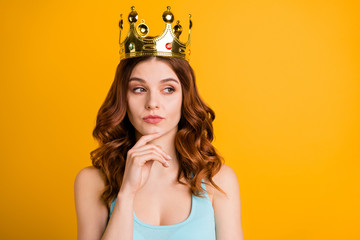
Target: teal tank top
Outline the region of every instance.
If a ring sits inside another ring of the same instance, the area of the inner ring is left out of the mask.
[[[137,218],[134,211],[133,212],[134,221],[133,240],[197,240],[201,239],[212,240],[216,240],[216,236],[214,212],[212,204],[207,193],[204,181],[202,180],[201,186],[205,191],[206,198],[197,197],[192,194],[192,205],[190,214],[187,219],[179,223],[171,225],[151,225],[143,222]],[[115,197],[111,204],[110,209],[109,220],[117,198]]]

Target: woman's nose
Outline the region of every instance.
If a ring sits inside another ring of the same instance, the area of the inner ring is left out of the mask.
[[[152,92],[149,92],[147,99],[145,108],[148,109],[155,109],[159,108],[159,98],[156,93]]]

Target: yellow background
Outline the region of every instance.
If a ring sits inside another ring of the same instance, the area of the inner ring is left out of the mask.
[[[97,112],[111,85],[119,59],[118,50],[118,24],[120,12],[126,17],[131,5],[135,5],[140,19],[144,18],[150,29],[150,35],[158,35],[164,27],[161,16],[167,5],[171,5],[175,18],[180,20],[184,27],[183,38],[187,37],[188,13],[192,14],[193,23],[191,64],[195,70],[200,94],[216,113],[214,125],[216,139],[213,143],[237,174],[241,190],[243,231],[246,240],[360,239],[359,222],[360,98],[360,36],[359,1],[306,0],[300,1],[275,0],[171,1],[39,1],[2,1],[0,3],[0,86],[1,116],[0,120],[1,144],[0,154],[1,210],[0,239],[76,239],[76,220],[73,192],[74,179],[79,170],[91,164],[89,154],[97,145],[91,136]]]

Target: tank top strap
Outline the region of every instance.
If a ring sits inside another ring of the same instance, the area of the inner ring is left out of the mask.
[[[193,199],[196,203],[194,204],[199,207],[202,206],[202,207],[207,206],[207,209],[209,206],[212,210],[213,208],[212,203],[209,196],[207,191],[206,186],[204,179],[202,179],[201,182],[201,187],[204,191],[204,193],[200,193],[200,197],[193,195]],[[202,211],[209,211],[206,209],[204,210],[199,210]],[[197,212],[199,211],[198,209]]]
[[[204,191],[205,191],[205,195],[207,195],[208,197],[205,181],[204,183],[204,179],[202,179],[201,182],[201,186]]]
[[[117,198],[116,196],[115,196],[112,201],[110,205],[110,209],[108,217],[108,221],[110,218],[115,205]]]
[[[201,182],[201,186],[204,191],[205,191],[204,195],[210,200],[206,189],[206,185],[204,181],[204,179],[202,179]],[[191,176],[193,179],[194,175],[193,172],[191,172]]]

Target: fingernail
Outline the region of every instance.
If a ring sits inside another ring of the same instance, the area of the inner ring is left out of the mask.
[[[165,162],[165,164],[168,168],[170,166],[168,162]]]
[[[170,159],[171,159],[171,156],[169,155],[166,156]]]

